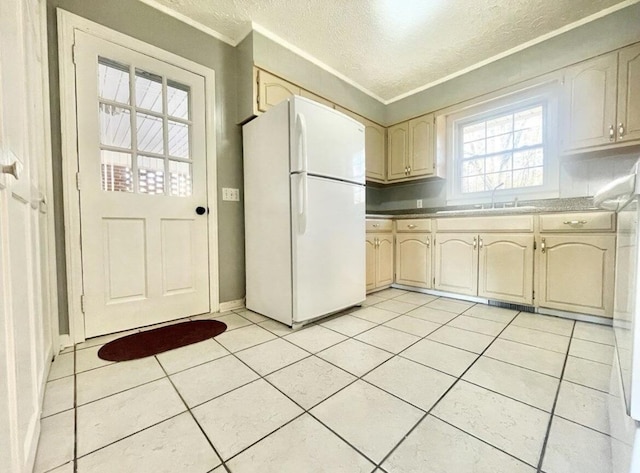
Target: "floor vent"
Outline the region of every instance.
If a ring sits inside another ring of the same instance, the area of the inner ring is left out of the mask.
[[[533,306],[521,305],[512,303],[497,301],[489,300],[488,305],[507,309],[533,313],[535,312],[535,307]]]

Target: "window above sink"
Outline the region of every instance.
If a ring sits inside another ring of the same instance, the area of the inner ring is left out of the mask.
[[[531,84],[478,101],[465,104],[445,111],[438,118],[438,151],[447,161],[447,205],[513,201],[516,197],[531,200],[558,196],[558,105],[559,81],[548,77],[545,83]]]

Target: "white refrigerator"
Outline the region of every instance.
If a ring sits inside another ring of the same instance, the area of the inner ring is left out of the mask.
[[[364,129],[363,125],[335,110],[307,99],[296,96],[280,104],[243,126],[246,284],[246,307],[251,310],[291,326],[297,325],[361,303],[365,298],[365,178]]]

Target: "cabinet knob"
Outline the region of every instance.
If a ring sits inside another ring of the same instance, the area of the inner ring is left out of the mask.
[[[0,174],[8,174],[12,175],[17,181],[20,178],[22,167],[18,162],[19,161],[15,161],[10,165],[1,165],[0,168]]]
[[[568,225],[575,225],[579,224],[583,225],[587,223],[587,221],[585,220],[572,220],[568,221],[564,221],[563,224]]]
[[[408,169],[408,173],[410,176],[411,172],[411,168],[409,165]]]
[[[621,138],[623,137],[625,133],[625,129],[623,123],[619,123],[618,126],[618,132],[619,138]]]
[[[541,241],[541,253],[545,253],[546,249],[546,245],[545,238],[542,238]]]
[[[615,132],[614,125],[611,125],[609,128],[609,139],[610,141],[614,141],[615,137]]]
[[[416,227],[416,225],[414,224],[409,224],[407,225],[409,229],[417,228]]]
[[[426,247],[429,248],[430,248],[430,240],[428,237],[426,240]]]
[[[372,226],[375,228],[379,227],[379,224],[373,224]]]
[[[481,250],[483,247],[483,239],[481,238],[479,238],[479,249]]]
[[[477,247],[477,238],[475,237],[473,237],[473,249],[475,250]]]

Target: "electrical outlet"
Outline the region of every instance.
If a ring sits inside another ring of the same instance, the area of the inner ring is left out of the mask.
[[[422,208],[422,199],[417,199],[416,204],[417,207],[415,208]]]
[[[222,200],[225,201],[239,201],[239,189],[233,188],[222,188]]]

